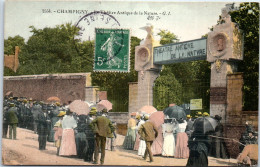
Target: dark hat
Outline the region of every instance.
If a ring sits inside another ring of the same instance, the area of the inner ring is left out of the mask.
[[[45,104],[42,105],[42,110],[46,111],[47,109],[47,105]]]
[[[181,119],[177,119],[178,123],[184,123],[184,122],[183,118],[179,118]]]
[[[107,113],[108,112],[107,109],[103,109],[102,111],[103,113]]]
[[[218,115],[215,115],[215,119],[219,121],[223,118],[222,117]]]
[[[66,115],[69,115],[73,113],[69,108],[66,110]]]

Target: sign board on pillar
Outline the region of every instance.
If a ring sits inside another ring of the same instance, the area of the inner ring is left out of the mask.
[[[174,43],[157,47],[154,47],[153,52],[154,64],[167,64],[183,62],[198,60],[205,60],[207,55],[207,40],[206,38],[203,38],[199,39],[178,43]]]
[[[191,99],[190,102],[190,110],[202,110],[202,99]]]

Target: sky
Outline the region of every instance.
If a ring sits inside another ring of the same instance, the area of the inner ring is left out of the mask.
[[[111,2],[105,1],[41,1],[12,1],[5,1],[4,24],[4,39],[18,35],[24,37],[26,41],[32,34],[29,27],[31,25],[39,29],[46,27],[54,27],[59,24],[69,23],[76,25],[79,20],[87,14],[89,14],[94,11],[103,11],[110,12],[110,15],[105,16],[104,20],[101,20],[104,16],[100,14],[92,15],[95,16],[95,21],[91,20],[91,15],[85,17],[85,21],[83,20],[78,24],[82,29],[82,36],[75,37],[83,40],[94,39],[95,35],[94,30],[96,28],[122,28],[131,30],[131,35],[142,39],[146,37],[146,32],[139,28],[146,26],[146,24],[152,24],[154,27],[154,31],[155,39],[159,40],[159,36],[156,34],[161,30],[167,30],[174,33],[182,41],[186,41],[200,38],[209,32],[211,27],[216,24],[222,9],[227,2],[146,2],[135,2],[131,1],[126,2],[116,1]],[[109,18],[109,23],[104,22]],[[68,13],[70,9],[73,13]],[[86,20],[90,20],[89,24]]]

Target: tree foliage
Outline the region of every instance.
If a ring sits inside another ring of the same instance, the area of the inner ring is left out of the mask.
[[[259,3],[251,2],[247,2],[245,3],[241,3],[238,10],[232,11],[230,14],[233,22],[236,22],[241,30],[243,30],[244,36],[244,60],[238,64],[238,71],[243,72],[244,84],[243,90],[244,104],[244,110],[258,110],[258,96],[259,74]]]
[[[14,55],[15,53],[15,46],[19,46],[21,51],[22,49],[25,44],[24,38],[18,35],[13,37],[8,37],[8,39],[4,40],[4,54],[10,55]]]
[[[63,73],[88,72],[92,70],[93,53],[93,49],[94,45],[93,41],[87,41],[81,42],[73,37],[78,34],[79,29],[76,27],[71,25],[71,22],[66,24],[58,25],[56,27],[52,28],[47,27],[42,29],[38,29],[33,26],[30,26],[32,34],[29,38],[26,44],[24,44],[19,56],[20,65],[17,72],[17,75],[40,74]],[[8,47],[5,47],[5,51],[8,52]],[[16,37],[15,39],[21,39]],[[10,45],[7,42],[6,45]],[[5,75],[9,75],[6,72]]]
[[[154,102],[159,110],[162,110],[172,103],[179,105],[190,102],[190,99],[199,98],[203,98],[203,108],[208,111],[209,107],[209,90],[210,84],[209,86],[210,74],[210,65],[205,59],[200,61],[194,61],[190,62],[176,63],[168,65],[163,65],[163,69],[156,81],[154,89],[155,94],[154,98]],[[175,34],[169,31],[163,30],[157,34],[161,36],[160,44],[164,44],[175,43],[179,41],[179,40]]]
[[[171,31],[165,30],[160,30],[160,32],[156,35],[159,35],[161,37],[160,42],[160,44],[164,45],[166,44],[179,42],[178,36],[173,33],[169,32]]]

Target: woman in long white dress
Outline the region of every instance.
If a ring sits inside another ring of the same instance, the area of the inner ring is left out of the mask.
[[[165,119],[165,123],[162,125],[163,137],[164,140],[163,145],[162,156],[174,156],[175,146],[175,141],[173,133],[174,128],[173,124],[172,119]]]
[[[139,144],[138,155],[140,156],[144,156],[145,151],[146,149],[146,145],[145,141],[141,139]],[[144,116],[143,116],[140,121],[138,125],[138,129],[139,129],[141,125],[145,123],[144,118]]]
[[[64,156],[66,156],[77,155],[76,146],[74,131],[74,130],[77,126],[77,123],[75,119],[72,114],[72,113],[73,112],[67,111],[67,115],[64,116],[62,123],[62,128],[63,128],[61,144],[60,149],[59,155]]]

